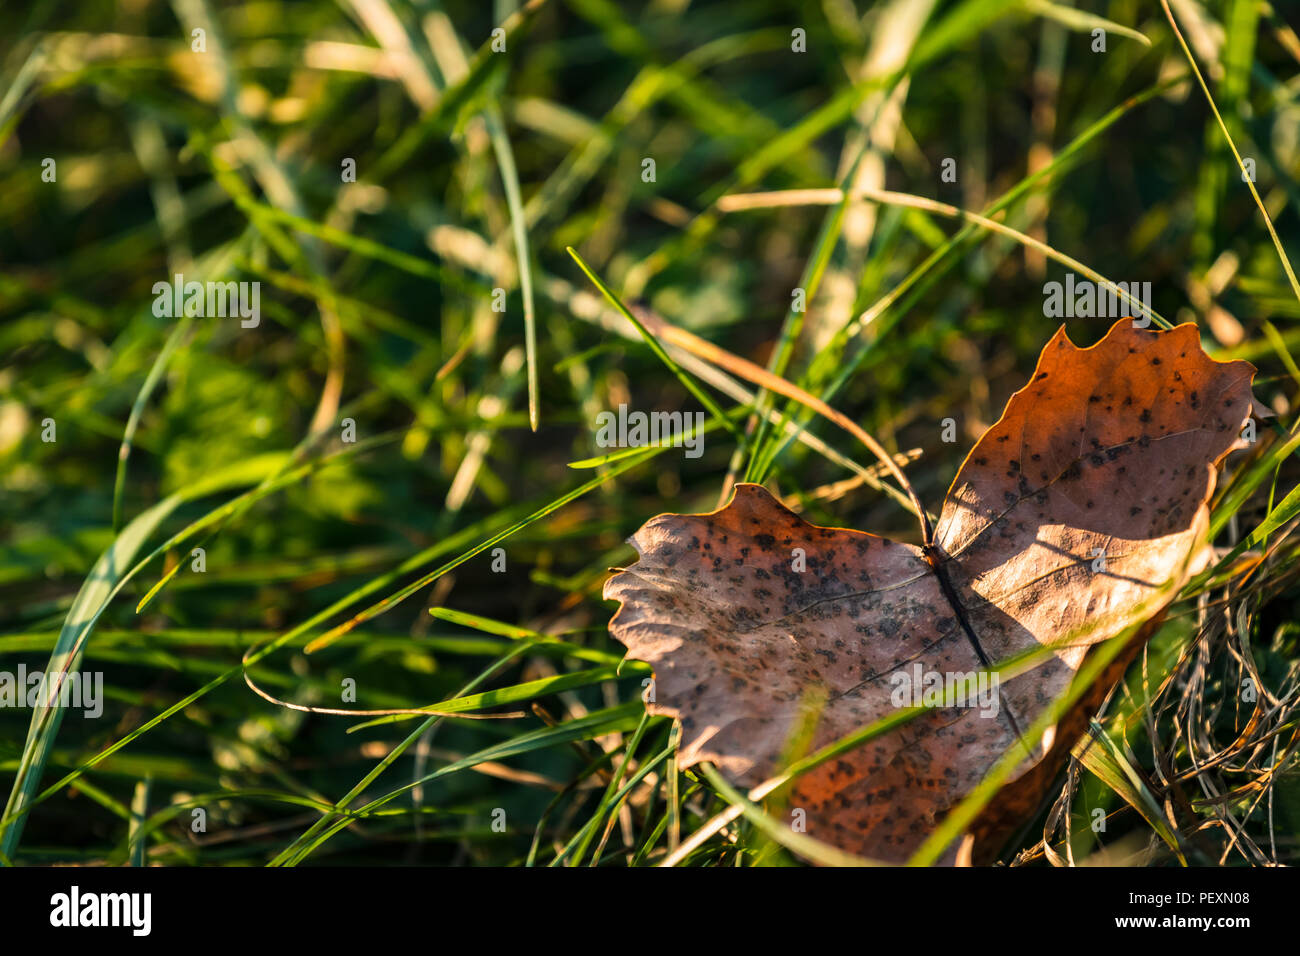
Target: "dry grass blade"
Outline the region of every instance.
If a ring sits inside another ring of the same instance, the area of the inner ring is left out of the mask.
[[[1127,291],[1078,260],[1031,236],[995,220],[949,204],[913,195],[885,190],[855,189],[850,197],[932,212],[949,218],[960,219],[1008,237],[1084,275],[1127,303],[1162,329],[1172,329],[1172,324]],[[837,188],[819,189],[798,189],[757,193],[742,193],[725,196],[718,200],[716,208],[725,213],[756,209],[805,205],[829,205],[843,202],[844,192]],[[871,313],[866,313],[857,320],[859,328],[869,323]]]

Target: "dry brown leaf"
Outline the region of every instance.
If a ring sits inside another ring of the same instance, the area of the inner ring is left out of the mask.
[[[681,766],[710,760],[739,785],[753,786],[777,770],[809,700],[823,700],[812,743],[816,749],[896,712],[908,676],[976,674],[1043,644],[1054,650],[1034,668],[1001,681],[972,706],[940,706],[797,779],[788,802],[806,812],[808,835],[879,861],[903,862],[1009,747],[1022,748],[1027,756],[974,828],[980,859],[988,859],[1009,826],[1030,817],[1060,761],[1126,660],[1119,660],[1042,740],[1024,740],[1022,734],[1065,689],[1091,646],[1159,615],[1186,579],[1206,565],[1209,507],[1219,463],[1236,447],[1247,419],[1264,408],[1252,396],[1253,365],[1210,360],[1190,323],[1166,332],[1139,330],[1123,318],[1092,348],[1076,348],[1061,328],[1042,352],[1033,377],[972,449],[949,490],[929,550],[856,531],[808,525],[759,485],[739,484],[727,506],[705,515],[659,515],[630,539],[641,559],[606,582],[605,596],[623,603],[609,627],[631,657],[655,666],[653,712],[682,719]]]

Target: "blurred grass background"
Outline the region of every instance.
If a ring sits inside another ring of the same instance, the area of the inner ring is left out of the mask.
[[[48,668],[53,652],[105,676],[106,710],[98,721],[0,707],[0,780],[12,786],[0,849],[9,863],[660,863],[730,802],[699,773],[676,773],[669,723],[642,718],[640,667],[618,669],[600,588],[609,567],[633,560],[624,539],[654,513],[713,509],[733,479],[763,479],[813,521],[915,538],[915,522],[835,428],[813,419],[805,442],[711,430],[696,461],[674,448],[571,469],[596,456],[596,415],[607,409],[703,410],[696,398],[582,275],[568,245],[629,305],[787,376],[844,411],[903,459],[923,502],[936,511],[964,453],[1025,379],[1059,320],[1043,316],[1043,283],[1065,278],[1064,254],[1114,281],[1152,283],[1152,309],[1173,322],[1197,322],[1210,353],[1259,365],[1257,393],[1279,414],[1216,501],[1216,545],[1239,550],[1187,594],[1103,719],[1111,745],[1064,775],[1061,805],[1031,823],[1005,859],[1231,863],[1294,862],[1300,826],[1297,742],[1293,427],[1300,306],[1267,228],[1159,2],[653,0],[236,2],[36,2],[0,9],[0,667]],[[1295,9],[1251,0],[1170,4],[1286,250],[1299,249],[1300,81]],[[901,201],[728,210],[726,194],[844,186],[908,194],[991,215],[1042,245],[990,233]],[[155,317],[152,286],[173,276],[261,283],[261,320]],[[797,859],[766,829],[741,820],[680,855],[683,863],[782,863]],[[287,709],[254,694],[239,673],[251,647],[250,678],[269,695],[306,706],[372,710],[448,706],[511,719],[353,718]],[[740,421],[771,398],[677,348],[687,375]],[[1077,344],[1096,342],[1109,320],[1069,319]],[[535,368],[537,430],[530,428],[530,367]]]

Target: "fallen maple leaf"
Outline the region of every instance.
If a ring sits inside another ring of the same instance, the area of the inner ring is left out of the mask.
[[[807,835],[879,861],[904,862],[1010,747],[1024,755],[1012,779],[974,825],[979,858],[988,859],[1008,826],[1031,816],[1060,761],[1131,654],[1112,666],[1069,713],[1035,741],[1023,734],[1066,689],[1091,646],[1157,617],[1207,559],[1208,504],[1222,458],[1244,444],[1239,436],[1250,415],[1263,410],[1250,393],[1254,366],[1206,357],[1193,324],[1162,332],[1136,329],[1123,318],[1092,348],[1076,348],[1061,328],[1042,352],[1031,382],[1011,397],[1001,418],[976,443],[951,485],[931,541],[923,548],[857,531],[812,526],[787,509],[760,485],[739,484],[727,506],[705,515],[659,515],[630,539],[641,559],[606,582],[605,596],[623,603],[609,627],[631,657],[654,665],[655,685],[649,711],[681,718],[680,767],[708,760],[738,784],[753,786],[777,771],[811,701],[820,701],[812,744],[817,749],[914,704],[941,704],[796,779],[788,802],[806,813]],[[1050,646],[1031,668],[994,683],[998,663]],[[949,694],[910,695],[917,679],[933,691],[935,674]],[[961,688],[979,692],[979,672],[989,675],[985,694],[962,700]]]

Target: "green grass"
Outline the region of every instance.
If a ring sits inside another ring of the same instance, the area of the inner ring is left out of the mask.
[[[1003,860],[1251,865],[1300,859],[1297,564],[1300,298],[1290,260],[1300,248],[1300,109],[1294,17],[1249,0],[1180,5],[1181,43],[1159,3],[1083,2],[654,2],[143,2],[118,9],[52,0],[0,11],[0,668],[103,672],[104,713],[0,707],[0,863],[205,864],[771,865],[848,862],[838,850],[788,827],[782,788],[797,774],[910,718],[910,711],[798,760],[763,792],[740,794],[710,767],[679,770],[673,724],[646,716],[639,698],[647,672],[608,637],[604,577],[635,558],[625,539],[655,513],[712,510],[735,480],[756,480],[797,499],[808,520],[919,540],[906,490],[841,430],[742,370],[655,336],[665,322],[787,381],[844,413],[904,466],[923,506],[935,511],[965,452],[1026,376],[1059,321],[1043,316],[1043,284],[1071,271],[1107,282],[1151,281],[1155,324],[1197,323],[1210,354],[1257,364],[1257,394],[1278,413],[1250,450],[1232,459],[1213,506],[1215,562],[1188,587],[1096,720],[1093,740]],[[700,459],[672,447],[612,450],[595,445],[596,415],[620,406],[706,413]],[[199,281],[260,281],[261,321],[154,315],[152,287],[179,272]],[[1008,762],[954,813],[915,862],[932,862],[1013,768]],[[738,209],[735,194],[816,189],[843,193]],[[1074,341],[1091,345],[1110,322],[1068,319]]]

